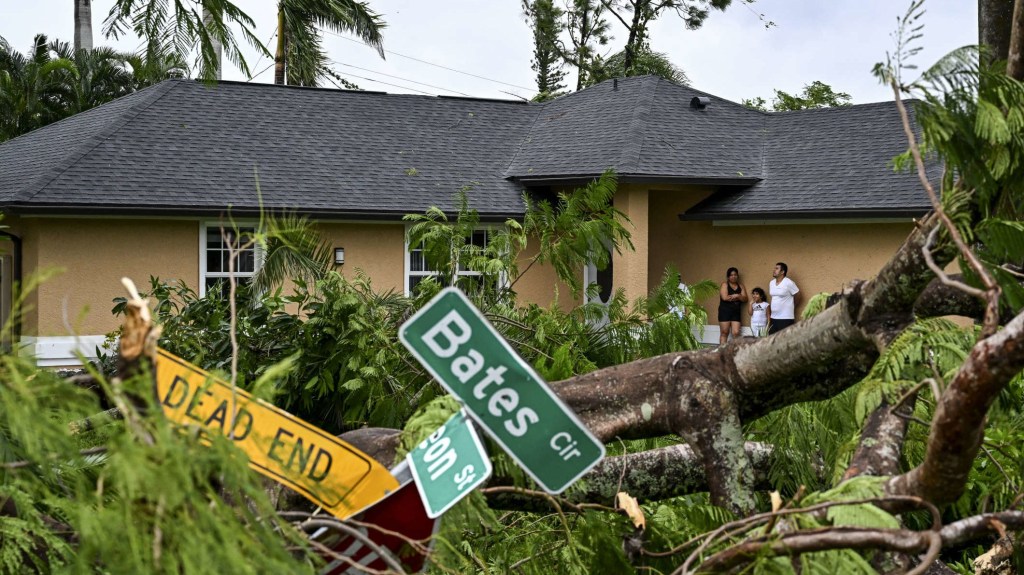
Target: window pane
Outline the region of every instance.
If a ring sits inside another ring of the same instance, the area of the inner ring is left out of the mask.
[[[223,246],[222,238],[219,229],[214,227],[209,227],[207,230],[207,248],[211,250],[221,249]]]
[[[255,270],[255,249],[248,249],[239,254],[239,258],[237,263],[238,271],[244,273],[253,273]]]
[[[426,269],[423,252],[419,250],[415,250],[410,252],[410,270],[415,272],[426,271]]]
[[[221,258],[219,250],[207,250],[207,272],[219,272],[223,271],[221,267]]]
[[[482,248],[487,246],[487,230],[477,230],[473,232],[471,240],[472,245]]]

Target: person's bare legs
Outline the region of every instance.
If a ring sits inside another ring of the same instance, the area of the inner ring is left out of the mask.
[[[731,325],[736,322],[719,322],[720,332],[720,345],[724,345],[728,341],[728,337],[731,329]]]
[[[719,322],[720,332],[720,345],[727,343],[730,333],[733,338],[738,338],[740,334],[741,328],[740,322],[731,321],[729,322]]]

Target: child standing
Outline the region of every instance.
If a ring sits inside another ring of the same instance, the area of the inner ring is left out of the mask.
[[[756,287],[751,292],[751,301],[749,307],[751,319],[751,329],[755,337],[762,337],[767,334],[768,322],[770,315],[770,305],[766,300],[766,294],[762,288]]]

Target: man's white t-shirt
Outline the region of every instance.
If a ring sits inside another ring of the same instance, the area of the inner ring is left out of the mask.
[[[769,287],[771,310],[771,318],[778,319],[788,320],[795,319],[794,295],[800,291],[795,283],[786,276],[781,282],[777,282],[774,278],[769,282],[770,288]]]

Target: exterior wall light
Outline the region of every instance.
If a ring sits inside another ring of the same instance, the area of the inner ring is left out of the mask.
[[[343,265],[345,262],[345,250],[341,247],[337,247],[334,251],[334,263],[337,265]]]

